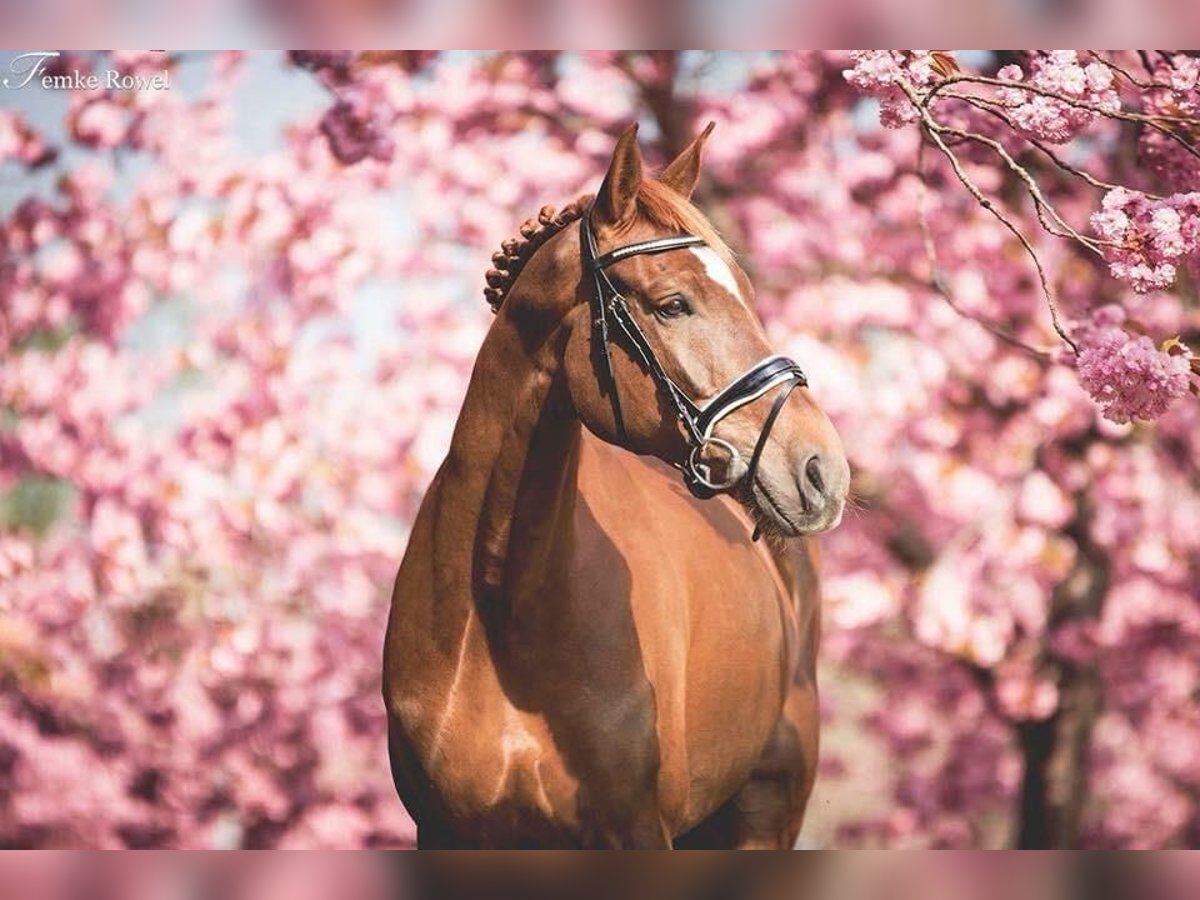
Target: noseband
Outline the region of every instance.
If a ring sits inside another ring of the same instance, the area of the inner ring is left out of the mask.
[[[808,384],[797,362],[778,354],[763,359],[733,381],[701,407],[691,400],[664,370],[645,335],[606,270],[610,265],[630,257],[704,245],[703,239],[687,234],[632,243],[599,255],[589,213],[580,222],[581,248],[584,271],[591,274],[594,330],[606,380],[620,437],[624,443],[627,437],[611,355],[614,324],[672,406],[686,433],[689,450],[685,462],[676,466],[681,469],[685,485],[694,496],[703,499],[731,490],[741,483],[752,484],[767,439],[787,399],[795,388]],[[717,447],[729,456],[729,471],[734,471],[740,459],[739,450],[713,433],[719,422],[739,408],[757,400],[778,387],[782,387],[765,419],[746,471],[721,482],[713,481],[711,469],[701,458],[704,449],[710,445]]]

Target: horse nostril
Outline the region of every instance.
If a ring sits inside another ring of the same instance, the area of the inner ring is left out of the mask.
[[[805,473],[808,480],[818,493],[823,493],[825,488],[825,484],[821,469],[820,458],[815,455],[810,457],[805,466]]]

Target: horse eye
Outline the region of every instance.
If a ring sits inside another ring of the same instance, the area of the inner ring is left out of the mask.
[[[656,307],[655,313],[662,318],[676,318],[684,315],[690,313],[690,308],[685,300],[681,297],[675,296]]]

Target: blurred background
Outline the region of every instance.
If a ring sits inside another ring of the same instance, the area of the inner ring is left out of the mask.
[[[1189,0],[945,0],[910,0],[902,8],[886,0],[808,0],[799,4],[776,0],[743,0],[734,7],[719,0],[664,0],[651,4],[627,0],[203,0],[163,0],[154,4],[129,0],[12,0],[0,5],[0,27],[13,45],[222,47],[227,46],[374,46],[383,34],[412,46],[497,47],[587,47],[720,45],[728,47],[778,46],[782,43],[837,46],[910,45],[937,34],[942,43],[972,45],[984,34],[992,44],[1163,45],[1200,27],[1200,9]]]
[[[741,854],[710,852],[679,854],[590,854],[583,852],[504,853],[463,851],[419,854],[378,852],[279,854],[219,853],[170,853],[108,854],[65,852],[4,854],[0,866],[11,895],[42,900],[68,900],[80,896],[142,900],[245,898],[317,900],[335,893],[350,900],[473,900],[490,896],[505,900],[595,900],[616,895],[638,900],[790,900],[826,897],[868,900],[927,896],[939,900],[979,894],[990,900],[1024,897],[1040,900],[1181,900],[1191,896],[1197,867],[1191,854],[1088,854],[876,853]]]
[[[1053,329],[1035,267],[1011,232],[972,197],[944,157],[920,148],[922,135],[848,53],[306,52],[0,54],[0,279],[0,844],[42,847],[396,847],[415,837],[387,773],[379,665],[390,587],[416,507],[445,450],[490,313],[482,292],[491,254],[538,210],[595,190],[619,129],[637,119],[648,161],[664,163],[709,119],[717,121],[696,200],[740,255],[775,347],[799,360],[848,447],[858,508],[821,543],[824,570],[823,755],[801,845],[848,847],[1163,847],[1200,845],[1200,412],[1194,397],[1173,400],[1153,423],[1106,420]],[[1157,346],[1200,339],[1193,259],[1180,260],[1178,278],[1136,290],[1086,248],[1045,232],[1019,173],[987,144],[957,141],[962,169],[1030,239],[1067,327],[1085,330],[1113,309]],[[1006,147],[1071,226],[1082,231],[1116,185],[1157,197],[1200,189],[1196,159],[1141,121],[1077,116],[1051,158],[1025,134],[971,118],[951,100],[942,111]],[[1192,116],[1200,100],[1184,54],[1104,56],[1129,74],[1109,88],[1126,108]],[[990,78],[1010,64],[1038,70],[1028,53],[957,52],[934,64]]]

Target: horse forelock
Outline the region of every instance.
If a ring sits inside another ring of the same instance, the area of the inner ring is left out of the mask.
[[[661,229],[698,236],[727,263],[733,262],[733,253],[715,227],[703,213],[686,198],[670,187],[656,180],[644,180],[639,187],[637,197],[637,206],[640,217]]]

